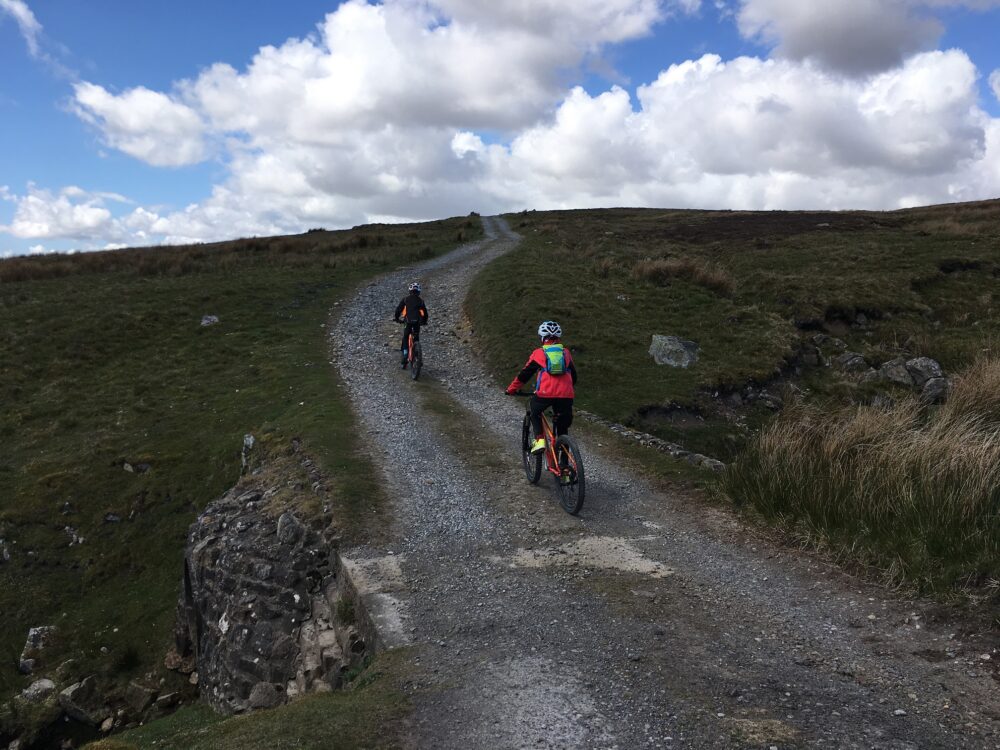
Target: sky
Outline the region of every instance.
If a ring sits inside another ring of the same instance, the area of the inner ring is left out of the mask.
[[[128,3],[118,0],[0,0],[0,255],[207,241],[481,213],[539,209],[633,206],[733,209],[887,209],[1000,196],[1000,0],[367,0]]]

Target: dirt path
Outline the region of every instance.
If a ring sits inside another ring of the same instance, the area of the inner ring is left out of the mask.
[[[390,548],[353,550],[355,558],[394,557],[406,583],[404,626],[414,641],[412,745],[429,748],[788,748],[1000,748],[1000,704],[992,668],[999,657],[981,636],[962,636],[946,625],[930,624],[923,605],[897,600],[812,558],[772,547],[748,535],[730,517],[657,492],[601,456],[597,441],[582,441],[588,469],[588,502],[579,520],[560,511],[547,484],[530,488],[519,469],[518,431],[524,403],[507,398],[485,374],[464,340],[460,306],[473,275],[518,240],[500,219],[486,218],[487,239],[369,284],[345,306],[330,342],[364,428],[369,446],[393,491],[398,528]],[[416,384],[398,367],[398,329],[387,321],[408,280],[421,279],[433,324],[424,333],[425,372]],[[579,387],[588,387],[585,366]]]

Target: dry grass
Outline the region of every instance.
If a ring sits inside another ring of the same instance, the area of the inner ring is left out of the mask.
[[[737,502],[750,503],[767,517],[779,519],[817,544],[852,552],[896,579],[932,589],[984,583],[1000,577],[1000,408],[1000,358],[979,362],[957,378],[950,404],[929,415],[916,400],[908,399],[890,408],[860,407],[834,414],[799,405],[763,432],[722,480],[725,492]]]
[[[635,280],[650,282],[660,286],[667,285],[674,279],[682,279],[709,289],[723,296],[731,296],[735,290],[735,281],[725,269],[711,265],[696,257],[684,257],[682,258],[661,258],[640,260],[632,268],[632,275]]]

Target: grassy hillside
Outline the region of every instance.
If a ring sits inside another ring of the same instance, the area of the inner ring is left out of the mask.
[[[0,261],[0,433],[5,449],[0,456],[0,538],[10,560],[0,558],[0,703],[27,684],[15,666],[29,626],[56,625],[58,634],[44,661],[43,674],[72,657],[69,676],[95,673],[111,684],[158,666],[168,645],[179,582],[185,531],[201,507],[231,485],[238,474],[243,433],[298,436],[326,470],[336,477],[341,521],[347,532],[378,510],[378,494],[363,459],[354,451],[355,429],[327,360],[326,323],[331,306],[363,278],[443,251],[482,231],[477,222],[460,219],[405,226],[382,226],[182,248],[161,248]],[[220,322],[203,328],[202,315],[217,315]]]
[[[783,404],[803,403],[828,419],[844,410],[844,420],[865,403],[908,402],[911,390],[882,383],[868,383],[828,365],[841,350],[830,346],[832,336],[876,366],[895,357],[930,356],[952,376],[996,349],[1000,318],[1000,201],[889,212],[719,212],[616,209],[584,211],[528,212],[508,217],[525,239],[520,248],[491,265],[475,280],[468,311],[488,361],[499,381],[506,384],[536,344],[535,331],[540,319],[558,319],[579,365],[578,406],[728,461],[744,458]],[[864,561],[904,572],[896,578],[926,580],[927,571],[939,571],[942,581],[1000,579],[1000,556],[990,534],[980,551],[946,568],[940,565],[948,550],[930,549],[918,526],[890,550],[884,541],[908,522],[902,513],[882,518],[881,534],[862,540],[857,523],[841,528],[813,502],[821,475],[804,470],[791,492],[797,499],[769,508],[770,516],[816,543],[847,551],[864,546]],[[699,361],[686,370],[656,365],[648,351],[653,334],[678,336],[699,344]],[[737,499],[766,509],[771,490],[761,469],[744,475]],[[788,441],[807,427],[791,408],[785,419]],[[767,455],[771,467],[792,457],[780,453]],[[910,562],[901,562],[899,547],[910,546]],[[747,388],[768,398],[746,399]],[[983,502],[990,518],[996,503]],[[934,416],[921,409],[920,420]]]
[[[934,356],[950,371],[967,365],[995,340],[1000,311],[996,274],[1000,268],[1000,202],[889,213],[822,213],[673,211],[630,209],[522,213],[509,217],[526,241],[515,251],[493,264],[475,280],[469,311],[492,369],[509,377],[528,355],[539,320],[553,318],[561,323],[582,367],[579,406],[726,459],[735,456],[745,438],[715,397],[753,382],[765,386],[786,366],[801,344],[820,331],[840,337],[849,347],[880,361],[901,354]],[[657,366],[647,352],[653,334],[680,336],[700,344],[700,360],[688,370]],[[803,385],[825,393],[852,387],[824,370],[804,374]],[[753,425],[768,419],[771,411],[761,406],[739,415]]]

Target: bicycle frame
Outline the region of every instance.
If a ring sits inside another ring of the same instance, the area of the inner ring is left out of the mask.
[[[414,356],[414,339],[412,331],[408,336],[408,352],[407,356],[408,362],[412,367]]]
[[[556,452],[556,440],[557,438],[545,412],[540,415],[542,429],[546,444],[545,456],[546,458],[546,470],[557,478],[562,477],[564,467],[560,467],[559,462],[559,458]],[[574,458],[568,451],[567,458],[572,464],[573,469],[576,469]]]

